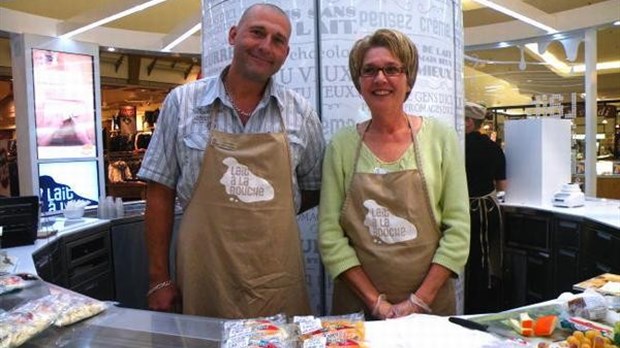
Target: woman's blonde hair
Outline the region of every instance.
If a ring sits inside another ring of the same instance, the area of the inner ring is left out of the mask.
[[[406,94],[405,99],[407,99],[416,80],[418,68],[418,53],[415,44],[403,33],[399,31],[391,29],[380,29],[371,34],[357,41],[351,49],[349,57],[349,68],[352,80],[359,93],[360,91],[360,74],[364,58],[369,49],[377,47],[383,47],[387,49],[397,58],[402,62],[410,89]]]

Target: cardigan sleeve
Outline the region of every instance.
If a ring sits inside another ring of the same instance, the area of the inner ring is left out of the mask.
[[[327,146],[323,163],[323,170],[319,211],[319,248],[324,266],[334,279],[350,268],[361,265],[355,251],[351,246],[348,239],[339,223],[342,206],[344,202],[348,185],[351,175],[353,160],[349,155],[351,144],[357,143],[350,138],[350,129],[346,128],[334,135],[329,145]]]
[[[435,187],[436,207],[439,218],[439,227],[442,233],[438,247],[432,262],[442,265],[457,274],[461,272],[466,264],[469,253],[470,226],[469,203],[463,150],[459,145],[455,131],[444,126],[440,126],[442,135],[437,137],[443,140],[440,158],[442,158],[439,168],[439,174],[440,179]]]

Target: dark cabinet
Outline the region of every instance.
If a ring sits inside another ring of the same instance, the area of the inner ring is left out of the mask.
[[[51,283],[63,286],[67,285],[66,274],[66,269],[64,260],[62,244],[60,239],[56,239],[32,254],[34,264],[38,275],[43,279]]]
[[[63,238],[67,271],[68,287],[84,294],[103,300],[114,300],[114,290],[110,281],[113,277],[112,256],[110,244],[109,226],[104,228],[98,228],[69,235]]]
[[[572,286],[583,279],[581,276],[582,272],[580,260],[580,252],[583,220],[581,218],[571,217],[564,215],[556,215],[554,222],[554,243],[555,263],[554,267],[555,273],[555,288],[554,292],[559,293],[572,291]]]
[[[620,274],[620,231],[608,226],[588,221],[584,226],[584,235],[582,239],[583,245],[583,261],[584,263],[582,275],[584,279],[598,275],[602,273],[611,273]]]
[[[553,267],[552,242],[552,214],[530,209],[521,209],[506,207],[504,211],[504,241],[505,245],[504,258],[504,298],[503,303],[506,309],[513,308],[539,302],[551,295],[554,276],[552,272]]]
[[[556,298],[563,292],[573,291],[572,286],[581,281],[605,273],[620,273],[620,231],[616,228],[576,216],[565,214],[558,214],[531,208],[512,207],[508,206],[503,208],[505,225],[503,274],[504,278],[504,307],[508,309]]]
[[[114,288],[114,282],[110,241],[109,225],[105,225],[61,236],[37,251],[33,255],[33,259],[38,275],[46,281],[101,300],[111,300],[115,299]]]

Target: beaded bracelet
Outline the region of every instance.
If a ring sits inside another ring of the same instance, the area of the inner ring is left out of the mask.
[[[151,288],[148,291],[146,295],[148,297],[150,296],[154,293],[164,288],[172,285],[173,284],[172,280],[166,280],[155,285]]]
[[[379,294],[379,295],[373,308],[371,313],[373,316],[377,316],[378,313],[377,312],[379,308],[380,303],[384,300],[385,300],[386,295],[384,294]]]
[[[410,294],[409,300],[414,306],[418,306],[419,307],[427,313],[432,313],[432,311],[430,307],[422,300],[413,293]]]

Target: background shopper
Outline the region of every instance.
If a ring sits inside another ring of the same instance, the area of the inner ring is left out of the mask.
[[[149,308],[169,312],[182,301],[183,313],[225,318],[255,317],[283,313],[291,315],[310,313],[299,234],[295,214],[317,204],[324,144],[320,121],[309,103],[297,94],[275,83],[271,77],[279,70],[288,55],[291,26],[286,14],[277,6],[269,4],[256,4],[245,10],[238,24],[230,29],[228,38],[235,51],[232,61],[220,74],[179,87],[171,92],[164,103],[155,132],[138,176],[148,180],[146,217],[146,236],[149,259],[150,290],[148,296]],[[185,210],[178,237],[175,283],[168,269],[175,195]]]
[[[326,151],[323,167],[319,224],[319,245],[325,267],[334,278],[333,313],[338,314],[362,310],[376,318],[385,318],[430,312],[443,315],[455,314],[455,297],[451,279],[464,269],[469,243],[469,222],[464,162],[455,131],[434,118],[406,114],[403,108],[416,80],[418,65],[418,55],[415,45],[402,33],[394,30],[382,29],[356,42],[350,53],[349,66],[354,85],[361,94],[371,113],[371,120],[342,129],[334,135]]]
[[[466,162],[467,178],[470,201],[471,235],[470,254],[466,269],[465,284],[465,314],[496,312],[502,309],[501,300],[502,246],[503,242],[502,215],[500,207],[496,197],[498,191],[504,191],[506,187],[506,163],[504,154],[500,147],[485,134],[480,133],[480,129],[485,118],[486,109],[478,104],[467,102],[465,109],[466,141]]]

